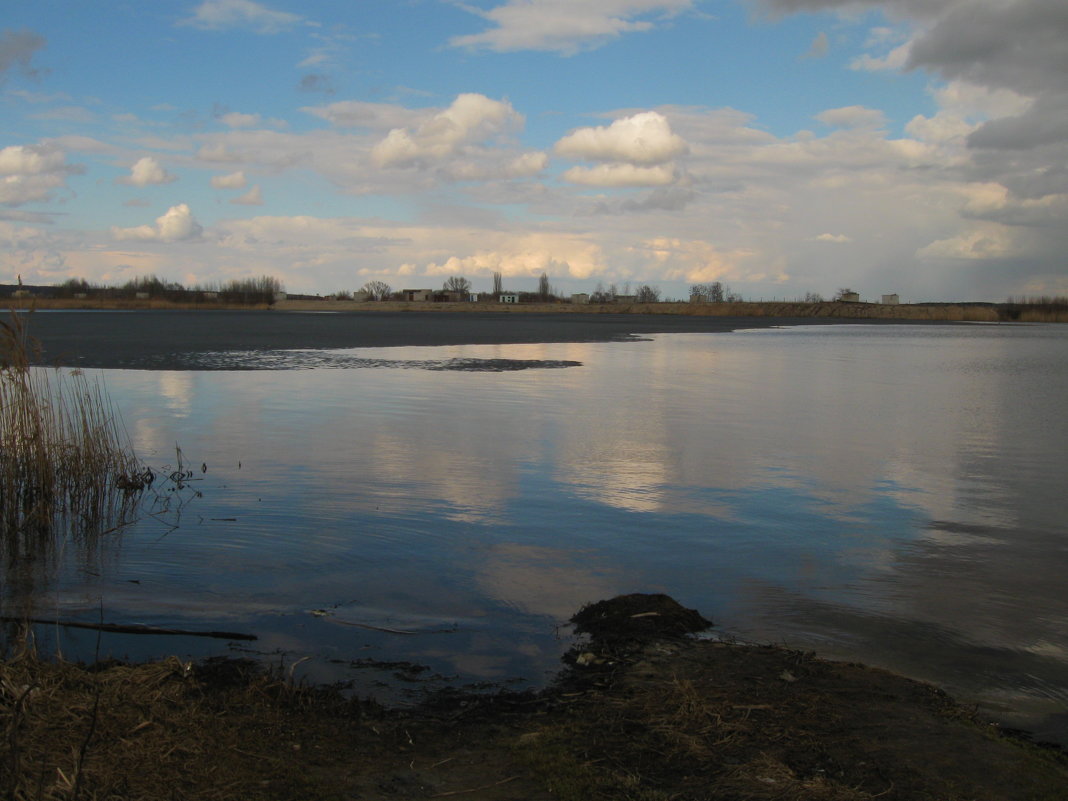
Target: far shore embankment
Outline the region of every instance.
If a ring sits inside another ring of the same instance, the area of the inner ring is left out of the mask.
[[[498,312],[510,314],[618,314],[699,317],[814,318],[840,320],[948,321],[993,322],[1005,321],[1004,304],[959,303],[893,304],[826,302],[815,303],[780,301],[705,303],[674,302],[585,304],[557,303],[440,303],[389,301],[378,303],[359,303],[343,300],[287,300],[274,304],[278,311],[348,311],[352,310],[426,312]],[[1057,319],[1049,319],[1049,313],[1041,314],[1024,311],[1036,319],[1020,317],[1019,321],[1054,322],[1068,322],[1068,311]]]
[[[189,355],[226,352],[458,345],[482,345],[614,341],[662,333],[721,333],[740,329],[819,324],[902,323],[908,320],[805,317],[746,316],[575,312],[487,310],[470,303],[461,313],[448,313],[442,304],[412,304],[429,310],[403,308],[366,310],[368,306],[382,307],[390,304],[348,304],[344,311],[336,311],[325,304],[319,307],[264,310],[101,310],[90,312],[39,310],[28,315],[27,331],[40,347],[33,361],[38,364],[117,369],[184,369]]]

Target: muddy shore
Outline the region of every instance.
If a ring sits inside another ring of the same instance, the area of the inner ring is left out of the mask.
[[[181,369],[193,354],[226,351],[270,351],[288,349],[333,349],[412,346],[612,341],[658,333],[728,332],[740,329],[820,324],[880,323],[891,324],[909,321],[617,314],[470,312],[459,314],[407,312],[352,312],[330,313],[263,311],[167,311],[36,311],[29,315],[28,332],[42,345],[36,363],[97,368],[154,369]]]
[[[430,697],[417,708],[386,709],[346,696],[335,688],[295,687],[283,672],[268,675],[250,663],[223,660],[193,666],[173,659],[145,665],[106,664],[89,667],[39,662],[27,653],[0,663],[0,795],[5,798],[240,799],[426,799],[455,797],[488,801],[778,799],[782,801],[1051,801],[1068,797],[1068,762],[1062,753],[1009,737],[974,717],[934,687],[861,665],[829,662],[789,649],[736,644],[690,637],[700,617],[663,596],[632,595],[585,607],[588,639],[570,652],[556,681],[542,692],[490,694],[456,691]]]

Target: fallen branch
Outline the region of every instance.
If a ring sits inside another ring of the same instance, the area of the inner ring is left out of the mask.
[[[28,618],[8,616],[0,616],[0,622],[11,623],[22,623],[80,628],[114,633],[195,636],[235,640],[254,641],[258,639],[256,635],[242,633],[221,631],[198,631],[168,628],[136,624],[93,623],[74,621],[52,620],[37,618]]]

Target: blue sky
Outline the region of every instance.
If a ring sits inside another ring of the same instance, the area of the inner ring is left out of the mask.
[[[533,289],[543,271],[563,291],[652,283],[668,297],[686,297],[691,283],[720,280],[748,298],[791,298],[852,287],[869,299],[895,291],[905,300],[1000,300],[1009,295],[1067,293],[1068,131],[1068,5],[1061,0],[541,0],[303,2],[237,0],[129,1],[8,3],[0,31],[0,282],[54,283],[73,277],[114,284],[148,273],[194,285],[262,273],[278,276],[290,291],[330,293],[382,279],[395,288],[440,286],[450,275],[464,275],[482,290],[500,270],[509,289]]]

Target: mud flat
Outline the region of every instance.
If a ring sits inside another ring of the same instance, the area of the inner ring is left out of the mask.
[[[797,651],[692,638],[708,622],[663,595],[630,595],[586,607],[573,620],[589,637],[565,656],[566,666],[550,689],[535,693],[450,692],[429,697],[420,707],[390,710],[346,697],[337,688],[304,688],[243,662],[219,661],[190,666],[175,659],[139,666],[115,664],[86,667],[40,662],[26,654],[0,663],[0,794],[7,798],[240,799],[430,799],[542,800],[639,799],[646,801],[717,799],[1018,801],[1068,798],[1068,762],[1060,752],[1004,735],[931,686],[856,664],[833,663]]]
[[[177,369],[190,363],[190,354],[245,351],[262,352],[289,349],[335,349],[371,347],[612,341],[657,333],[724,332],[741,329],[848,321],[820,318],[725,317],[646,314],[580,314],[483,312],[445,313],[390,311],[307,312],[154,310],[150,311],[35,311],[29,315],[28,332],[42,345],[37,362],[99,368]]]

